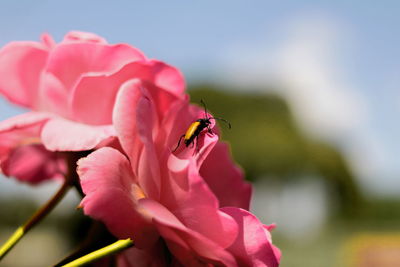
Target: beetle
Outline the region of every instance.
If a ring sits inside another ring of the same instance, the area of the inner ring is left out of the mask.
[[[200,133],[207,128],[207,131],[212,134],[213,133],[210,127],[211,121],[212,120],[219,120],[223,121],[228,124],[228,128],[230,129],[231,128],[231,124],[226,120],[222,118],[214,117],[208,117],[207,109],[205,104],[203,100],[201,100],[202,105],[204,106],[205,116],[204,118],[201,118],[191,123],[186,132],[186,133],[181,136],[176,147],[173,151],[174,152],[178,149],[182,140],[183,137],[184,141],[184,145],[185,144],[187,148],[189,145],[194,144],[194,143],[196,139],[196,146],[197,144]]]

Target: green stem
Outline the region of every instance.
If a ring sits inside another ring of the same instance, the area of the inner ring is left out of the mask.
[[[98,221],[93,220],[90,228],[85,238],[75,250],[62,260],[53,266],[58,267],[65,265],[65,264],[85,255],[97,249],[99,249],[117,240],[114,236],[112,236],[104,225]]]
[[[88,254],[73,261],[62,266],[65,267],[76,267],[91,263],[100,259],[104,257],[109,256],[123,250],[133,246],[133,241],[129,238],[124,240],[119,240],[112,244],[100,249]]]
[[[33,215],[23,226],[19,227],[0,249],[0,260],[9,252],[26,233],[39,222],[49,213],[51,212],[56,205],[63,197],[70,187],[70,183],[66,179],[64,183],[52,198]]]
[[[6,242],[0,249],[0,261],[22,237],[24,235],[24,231],[23,227],[19,227]]]
[[[71,187],[69,181],[65,180],[61,187],[59,189],[53,197],[44,205],[27,221],[23,227],[25,233],[29,231],[32,228],[39,222],[48,214],[50,213]]]

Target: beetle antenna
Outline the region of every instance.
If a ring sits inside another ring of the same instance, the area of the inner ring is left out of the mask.
[[[206,105],[204,101],[203,100],[202,98],[200,101],[204,108],[205,114],[206,119],[209,119],[208,116]]]
[[[226,123],[227,124],[229,129],[231,129],[231,123],[225,119],[217,117],[212,117],[208,119],[220,120]]]

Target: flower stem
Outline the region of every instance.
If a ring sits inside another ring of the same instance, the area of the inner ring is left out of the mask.
[[[64,196],[71,187],[70,183],[67,181],[65,181],[53,197],[43,206],[24,224],[23,228],[25,233],[28,231],[33,227],[40,221],[49,213],[53,210],[53,209]]]
[[[133,246],[133,241],[129,238],[124,240],[119,240],[112,244],[100,249],[86,255],[66,264],[62,266],[65,267],[76,267],[91,263],[100,259],[104,257],[109,256],[123,250]]]
[[[85,255],[93,251],[101,248],[118,240],[114,236],[110,234],[105,225],[98,221],[92,220],[92,224],[85,238],[76,249],[62,260],[53,266],[57,267],[65,265],[65,264]]]
[[[18,228],[6,242],[3,246],[0,247],[0,260],[9,252],[26,233],[46,216],[56,205],[60,201],[71,186],[69,182],[66,179],[63,184],[53,197],[33,215],[24,225]]]
[[[6,242],[1,248],[0,246],[0,260],[4,257],[13,246],[21,239],[24,234],[24,230],[23,227],[19,227]]]

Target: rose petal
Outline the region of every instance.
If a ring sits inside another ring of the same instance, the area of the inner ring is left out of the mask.
[[[47,179],[59,178],[65,167],[58,156],[44,149],[40,144],[40,132],[43,125],[51,116],[45,113],[30,112],[22,114],[4,121],[0,122],[0,162],[3,173],[8,176],[12,176],[21,181],[28,182],[34,184],[38,183]]]
[[[169,170],[170,174],[162,180],[163,189],[161,199],[164,206],[168,208],[186,227],[203,235],[222,247],[226,247],[230,245],[236,237],[236,223],[230,217],[219,211],[219,204],[217,199],[200,176],[194,159],[190,159],[186,165],[181,162],[183,160],[170,160],[176,157],[172,154],[168,163]],[[176,162],[179,166],[173,166]]]
[[[155,60],[151,60],[147,62],[151,67],[151,73],[144,79],[149,81],[153,81],[155,85],[166,90],[175,95],[180,96],[184,93],[185,87],[185,81],[182,73],[176,68],[163,62]],[[152,80],[150,75],[154,77]]]
[[[159,161],[153,139],[153,132],[155,128],[155,111],[151,101],[147,97],[143,97],[137,102],[136,114],[138,137],[143,146],[137,168],[137,173],[139,177],[139,182],[151,198],[155,199],[159,199],[161,182],[160,177],[161,177]]]
[[[169,249],[175,257],[177,257],[184,266],[203,266],[207,263],[210,263],[218,265],[225,264],[225,266],[235,266],[235,261],[232,256],[214,242],[181,223],[175,215],[169,210],[160,204],[150,199],[141,199],[139,202],[142,207],[153,216],[153,221],[156,225],[158,230],[165,240]]]
[[[143,82],[147,81],[146,88],[150,91],[155,101],[159,103],[156,107],[160,108],[160,113],[163,114],[171,101],[172,95],[181,97],[184,86],[183,79],[175,68],[158,61],[153,60],[151,61],[138,61],[127,64],[115,73],[107,73],[100,75],[91,74],[82,76],[71,94],[70,104],[73,117],[79,121],[94,124],[106,124],[111,122],[111,116],[117,92],[123,83],[127,81],[135,78],[139,79]],[[91,98],[91,102],[86,100]],[[167,74],[172,77],[166,77]]]
[[[1,161],[1,169],[6,176],[14,177],[23,182],[27,182],[33,184],[37,184],[49,179],[62,179],[65,172],[66,167],[62,158],[58,157],[58,155],[45,149],[42,145],[36,144],[26,145],[18,147],[11,151],[9,155],[6,159]]]
[[[28,113],[21,114],[0,122],[0,133],[7,132],[36,125],[41,124],[49,119],[53,117],[54,116],[48,113],[36,112],[26,112]],[[40,131],[36,131],[37,136],[39,132]]]
[[[183,105],[181,110],[177,111],[175,119],[172,119],[174,127],[172,128],[167,142],[168,146],[172,142],[169,140],[175,140],[175,144],[173,150],[174,154],[181,158],[188,158],[195,157],[198,167],[202,167],[201,166],[204,160],[208,155],[214,146],[218,141],[219,138],[217,134],[212,131],[215,125],[215,121],[211,119],[211,124],[207,127],[203,129],[193,141],[194,142],[186,146],[181,138],[192,124],[194,122],[201,118],[207,118],[203,110],[196,106],[190,106],[188,109],[187,106]],[[179,147],[176,147],[179,142],[181,140]],[[211,117],[209,113],[207,117]],[[212,129],[209,133],[209,128]]]
[[[47,72],[43,72],[41,76],[41,84],[39,90],[39,97],[37,106],[39,110],[53,113],[57,114],[66,118],[71,118],[70,113],[68,109],[68,102],[66,101],[68,98],[68,92],[60,80],[55,76],[51,73]]]
[[[47,59],[48,53],[47,47],[40,43],[36,42],[12,42],[3,47],[0,51],[0,77],[4,77],[0,81],[0,93],[4,95],[8,100],[24,107],[35,108],[37,100],[37,93],[39,84],[40,74],[43,70]]]
[[[137,142],[138,138],[137,130],[136,109],[138,101],[142,97],[142,93],[141,89],[142,83],[138,80],[130,80],[123,85],[118,93],[114,108],[113,115],[113,124],[115,128],[122,147],[128,156],[131,161],[132,166],[135,166],[135,170],[139,159],[139,153],[143,145]]]
[[[68,89],[72,89],[74,85],[83,74],[88,73],[95,73],[102,74],[115,72],[128,63],[138,60],[145,60],[144,55],[137,49],[125,44],[111,45],[107,45],[90,42],[72,42],[68,43],[60,44],[54,48],[49,56],[46,67],[46,71],[54,74],[64,85]]]
[[[83,151],[92,149],[105,140],[116,135],[116,134],[112,125],[96,126],[92,126],[78,123],[60,118],[49,120],[44,126],[41,133],[41,138],[43,143],[48,150],[55,151]]]
[[[23,145],[35,143],[40,143],[40,133],[42,126],[50,117],[48,114],[31,112],[19,115],[4,121],[0,122],[0,162],[6,160],[13,149]]]
[[[153,117],[156,115],[149,99],[149,95],[142,82],[138,80],[131,80],[123,85],[118,94],[114,110],[113,117],[114,125],[123,148],[131,160],[133,172],[139,177],[139,182],[147,196],[157,199],[159,198],[160,183],[159,179],[160,175],[159,165],[153,142],[153,131],[157,131],[154,122],[158,120]]]
[[[70,31],[65,35],[63,40],[62,43],[77,42],[89,42],[96,43],[107,44],[107,42],[104,38],[97,35],[93,33],[88,32],[74,31]]]
[[[158,237],[153,227],[149,222],[147,218],[147,214],[136,205],[137,201],[144,196],[136,184],[129,162],[124,155],[114,149],[105,147],[95,151],[85,158],[78,161],[78,172],[81,179],[81,185],[85,196],[81,203],[86,214],[105,223],[110,231],[119,238],[133,238],[136,247],[141,248],[153,246]]]
[[[239,226],[239,233],[236,240],[233,245],[228,248],[233,254],[242,266],[255,266],[276,267],[279,265],[280,255],[276,254],[278,250],[271,243],[269,237],[269,232],[264,227],[262,223],[252,214],[242,209],[229,207],[220,209],[234,218]]]
[[[251,185],[244,181],[242,171],[237,165],[233,163],[230,154],[228,144],[219,142],[213,149],[205,160],[200,170],[200,174],[205,180],[213,192],[218,198],[220,203],[220,207],[239,207],[248,210],[249,208],[252,190]],[[229,190],[225,189],[229,188]]]
[[[46,33],[43,33],[40,38],[41,40],[43,45],[45,45],[50,51],[56,44],[56,43],[52,37],[52,36]]]
[[[160,267],[169,266],[167,257],[170,255],[164,255],[169,252],[167,252],[164,244],[160,240],[155,246],[149,249],[141,250],[143,249],[138,249],[134,247],[126,250],[118,255],[117,262],[118,262],[117,266],[122,267],[133,267],[131,266],[140,267]]]

